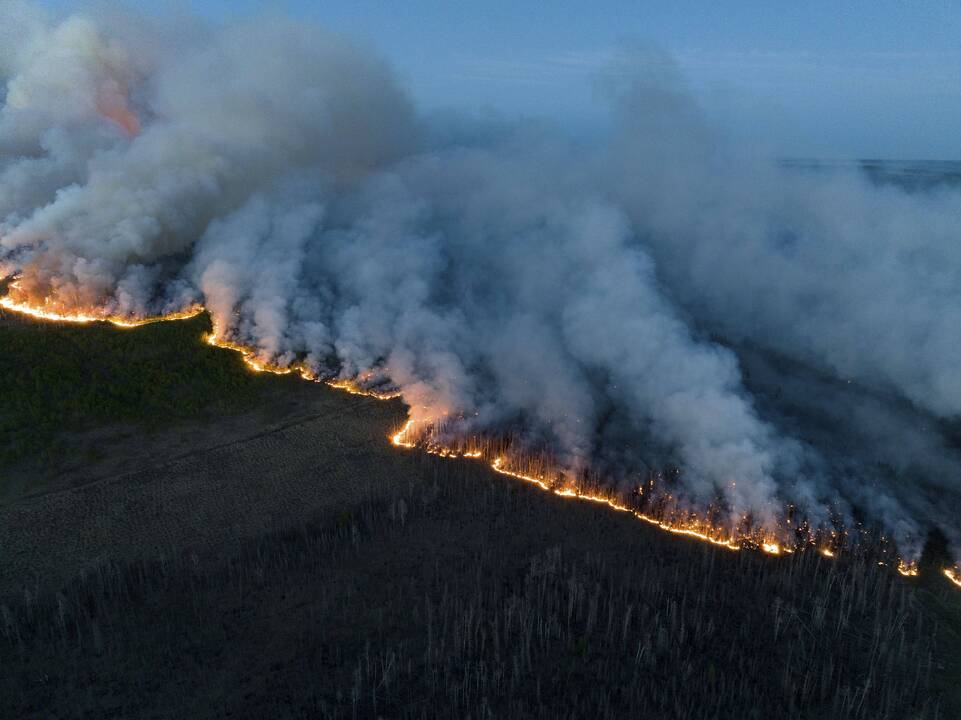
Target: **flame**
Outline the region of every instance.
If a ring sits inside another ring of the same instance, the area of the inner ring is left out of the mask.
[[[400,391],[388,392],[380,392],[364,388],[358,385],[355,381],[342,379],[335,380],[327,380],[326,384],[333,388],[347,392],[351,394],[366,396],[375,398],[379,400],[389,400],[401,397]]]
[[[299,372],[304,379],[311,380],[315,379],[313,373],[305,366],[299,364],[284,366],[273,364],[260,360],[252,348],[221,338],[215,333],[208,333],[203,338],[206,343],[215,347],[231,350],[239,353],[244,363],[252,370],[259,373],[269,373],[279,375],[284,375]]]
[[[919,572],[916,563],[910,562],[900,559],[898,562],[897,569],[898,573],[906,577],[913,577],[918,576]]]
[[[522,473],[508,467],[508,459],[500,454],[489,462],[492,471],[533,484],[546,491],[561,497],[602,504],[615,511],[629,513],[637,519],[671,533],[688,537],[733,551],[742,550],[742,544],[727,532],[695,518],[674,522],[646,514],[619,502],[613,497],[581,491],[573,487],[555,488],[545,476]],[[464,458],[483,459],[484,453],[479,449],[459,450],[428,442],[422,446],[426,452],[447,458]],[[393,446],[409,449],[417,447],[418,443],[414,435],[415,420],[409,418],[403,426],[389,437]],[[775,554],[789,551],[772,542],[759,544],[767,552]]]
[[[703,525],[692,523],[687,525],[675,524],[658,519],[627,507],[610,497],[581,492],[572,488],[552,489],[544,478],[517,472],[504,467],[507,459],[500,455],[491,464],[491,468],[496,472],[537,485],[542,489],[563,497],[603,504],[616,511],[629,513],[638,519],[672,533],[695,538],[734,551],[740,550],[741,547],[734,538],[726,538]]]
[[[789,554],[795,551],[771,538],[758,539],[754,536],[736,536],[729,531],[694,516],[678,520],[655,517],[641,512],[618,501],[613,497],[582,491],[574,487],[556,487],[546,475],[526,474],[509,468],[507,456],[499,455],[487,461],[494,472],[532,484],[559,497],[605,505],[611,510],[630,514],[638,520],[653,525],[666,532],[690,538],[729,550],[756,549],[771,555]],[[39,305],[18,301],[8,295],[0,299],[0,307],[43,321],[77,323],[107,322],[122,328],[133,328],[157,322],[189,319],[205,312],[204,306],[196,305],[169,314],[137,318],[112,315],[108,313],[70,312],[49,308],[46,300]],[[204,335],[204,341],[209,345],[238,352],[250,371],[280,375],[297,374],[305,380],[323,382],[335,389],[380,400],[389,400],[400,397],[400,391],[382,392],[366,388],[355,380],[343,379],[320,379],[306,363],[300,362],[282,365],[263,360],[258,357],[255,349],[224,338],[215,332]],[[409,418],[402,427],[388,437],[392,445],[399,448],[411,449],[419,447],[428,453],[447,458],[463,458],[485,460],[485,452],[477,447],[459,448],[449,447],[432,440],[422,442],[415,435],[415,419]],[[903,576],[914,577],[920,574],[915,563],[900,558],[896,570]],[[961,570],[950,568],[942,571],[953,584],[961,587]],[[817,550],[823,557],[834,558],[836,552],[826,546]],[[421,424],[430,429],[431,420],[419,420]],[[15,280],[7,286],[17,290],[18,286]],[[362,382],[371,378],[370,374],[360,378]]]
[[[333,388],[353,394],[374,398],[380,400],[388,400],[400,397],[400,391],[385,392],[364,388],[355,381],[344,379],[321,379],[307,364],[300,362],[283,365],[268,362],[258,358],[255,350],[249,347],[220,337],[215,333],[210,333],[204,336],[204,342],[215,347],[232,350],[240,354],[244,363],[254,372],[279,375],[298,374],[302,379],[315,382],[323,382]]]
[[[17,301],[9,296],[5,296],[0,299],[0,307],[7,310],[45,321],[69,323],[83,323],[106,322],[122,328],[133,328],[162,321],[181,320],[195,317],[203,312],[204,308],[198,305],[191,306],[183,310],[164,315],[150,316],[139,318],[126,317],[107,314],[96,315],[79,312],[65,312],[57,310],[50,310]]]
[[[414,423],[413,419],[408,419],[404,426],[398,431],[390,437],[392,444],[397,447],[402,447],[410,449],[415,447],[415,443],[409,440],[409,433]]]

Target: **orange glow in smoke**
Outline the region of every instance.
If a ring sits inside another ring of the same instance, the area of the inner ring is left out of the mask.
[[[97,109],[100,115],[110,120],[123,130],[126,135],[131,138],[139,135],[141,128],[140,120],[136,114],[130,110],[125,94],[115,93],[104,93],[97,104]]]

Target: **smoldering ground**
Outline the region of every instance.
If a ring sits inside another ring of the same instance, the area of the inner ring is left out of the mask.
[[[695,509],[718,503],[732,524],[745,516],[774,529],[791,503],[816,525],[837,517],[876,524],[912,556],[932,526],[957,539],[959,457],[950,430],[961,411],[961,382],[958,378],[961,272],[956,247],[961,192],[949,184],[920,190],[877,184],[858,171],[803,172],[749,156],[714,134],[667,55],[647,50],[629,50],[598,79],[598,100],[611,108],[611,132],[600,141],[574,141],[548,121],[484,122],[420,114],[378,52],[310,25],[276,16],[214,28],[183,17],[144,17],[115,10],[52,19],[25,2],[2,6],[0,145],[0,274],[18,276],[11,298],[52,309],[141,317],[201,303],[211,312],[218,336],[253,348],[265,362],[303,362],[318,373],[399,387],[416,420],[442,420],[450,433],[497,432],[509,426],[530,447],[547,448],[572,478],[592,467],[625,488],[653,468],[678,467],[675,501]]]

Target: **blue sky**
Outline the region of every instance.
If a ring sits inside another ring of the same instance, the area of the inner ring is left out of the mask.
[[[507,115],[549,116],[579,131],[597,126],[603,114],[591,91],[591,80],[624,41],[651,44],[673,55],[703,108],[723,131],[740,142],[756,144],[760,150],[788,156],[961,159],[961,1],[908,0],[769,2],[675,0],[671,2],[600,0],[593,2],[466,2],[431,0],[330,0],[326,1],[184,0],[175,4],[131,0],[127,4],[154,11],[159,7],[185,6],[215,21],[276,9],[320,23],[373,45],[389,58],[422,108],[493,109]],[[84,4],[75,0],[46,0],[42,3],[61,12]]]

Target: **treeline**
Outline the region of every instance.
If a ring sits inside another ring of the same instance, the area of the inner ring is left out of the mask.
[[[56,456],[63,433],[110,423],[129,422],[147,427],[175,420],[240,409],[249,405],[265,381],[248,371],[235,353],[213,349],[202,342],[201,337],[209,328],[209,319],[205,314],[189,320],[157,323],[126,330],[103,323],[79,325],[33,321],[8,312],[0,315],[0,468],[25,459],[34,459],[41,463]]]
[[[425,458],[422,477],[401,480],[393,497],[361,504],[336,516],[272,531],[215,555],[186,551],[130,564],[113,563],[90,569],[56,594],[25,590],[0,605],[0,709],[2,717],[44,717],[499,718],[676,718],[687,720],[799,719],[932,720],[958,717],[959,605],[956,589],[932,575],[923,586],[870,562],[832,561],[812,553],[774,559],[755,553],[735,553],[659,533],[605,509],[545,495],[469,463]]]

